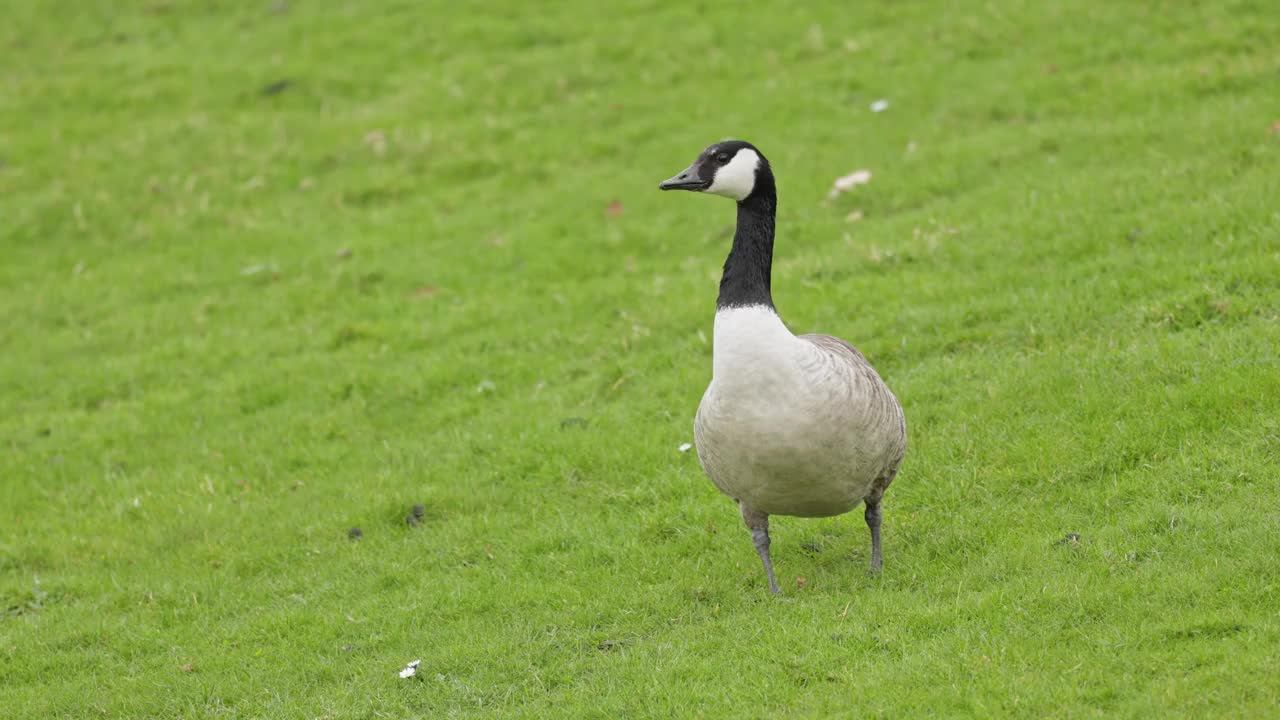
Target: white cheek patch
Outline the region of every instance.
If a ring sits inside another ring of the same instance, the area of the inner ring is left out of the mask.
[[[718,169],[715,175],[713,182],[706,192],[731,198],[740,202],[750,195],[754,188],[756,173],[759,163],[759,155],[748,147],[738,151],[728,164]]]

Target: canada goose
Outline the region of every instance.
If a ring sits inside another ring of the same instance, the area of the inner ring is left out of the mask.
[[[771,295],[771,271],[776,209],[775,181],[768,161],[751,143],[730,140],[708,146],[687,169],[660,184],[661,190],[687,190],[729,197],[737,202],[737,225],[732,247],[723,269],[714,324],[713,377],[701,400],[693,426],[698,458],[714,485],[737,502],[765,569],[771,592],[780,593],[770,558],[769,514],[825,518],[846,513],[862,502],[871,537],[871,569],[881,570],[881,497],[898,472],[906,447],[905,417],[899,402],[864,356],[849,343],[829,335],[793,335],[778,316]]]

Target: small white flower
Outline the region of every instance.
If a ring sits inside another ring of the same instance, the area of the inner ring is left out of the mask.
[[[686,443],[681,444],[678,448],[679,452],[684,453],[689,451],[693,446],[691,443]]]
[[[408,667],[399,672],[399,678],[405,679],[410,678],[416,675],[417,671],[416,667]]]
[[[879,99],[871,103],[870,108],[871,112],[879,113],[888,109],[890,103],[885,99]]]
[[[417,668],[421,661],[420,659],[408,663],[407,667],[410,668]]]

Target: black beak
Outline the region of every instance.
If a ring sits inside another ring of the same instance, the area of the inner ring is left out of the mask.
[[[659,186],[659,190],[680,190],[701,191],[706,189],[710,186],[710,182],[701,178],[698,171],[697,162],[677,175],[662,182]]]

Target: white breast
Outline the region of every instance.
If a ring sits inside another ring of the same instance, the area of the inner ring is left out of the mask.
[[[764,305],[721,309],[716,313],[714,325],[713,380],[721,380],[743,391],[777,389],[779,385],[802,380],[798,373],[802,358],[812,350],[788,330],[773,308]]]
[[[713,377],[699,407],[694,429],[699,458],[710,479],[725,493],[759,510],[773,514],[822,516],[844,513],[859,503],[884,467],[877,457],[881,452],[868,429],[856,382],[848,365],[824,349],[791,334],[771,307],[757,306],[720,310],[715,319]]]

